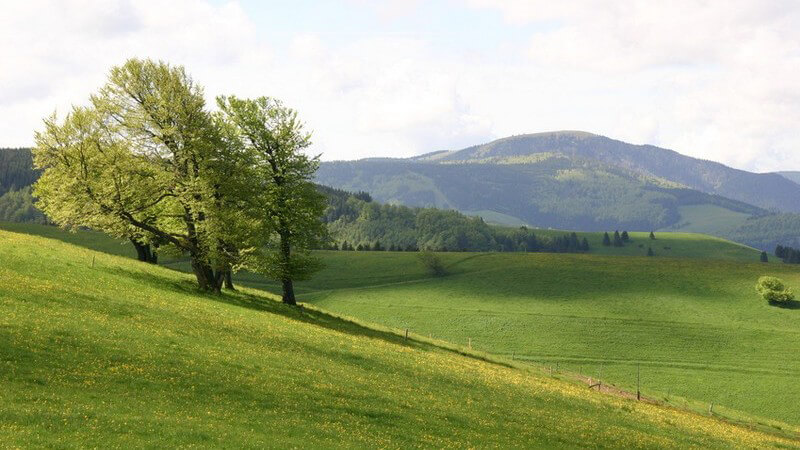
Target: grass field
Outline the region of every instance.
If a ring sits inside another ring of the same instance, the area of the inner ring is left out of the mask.
[[[401,336],[329,315],[315,309],[286,307],[256,290],[208,297],[197,293],[189,275],[39,237],[0,231],[0,405],[0,442],[9,447],[322,447],[544,447],[604,446],[623,447],[797,447],[800,442],[781,431],[767,433],[680,410],[597,393],[581,386],[523,368],[515,368],[464,355],[425,339],[404,340]]]
[[[641,378],[645,391],[661,396],[667,395],[677,403],[684,397],[739,410],[752,415],[800,424],[800,413],[794,399],[800,398],[800,309],[785,309],[767,305],[756,296],[753,287],[758,276],[768,274],[783,277],[791,286],[800,287],[800,274],[796,267],[786,265],[660,258],[541,254],[443,254],[452,274],[440,279],[424,279],[420,268],[413,268],[413,254],[372,253],[356,254],[329,252],[324,257],[328,267],[315,280],[300,284],[303,299],[326,309],[462,344],[472,341],[473,347],[493,353],[555,365],[610,381],[629,388],[635,386],[637,365],[641,365]]]
[[[772,273],[800,289],[800,273],[795,266],[742,262],[757,259],[758,251],[712,237],[683,233],[657,233],[655,242],[644,233],[632,233],[633,242],[622,249],[598,245],[602,234],[590,234],[595,255],[443,253],[450,275],[441,279],[429,278],[411,252],[320,252],[327,267],[310,281],[296,285],[302,300],[345,315],[466,345],[470,339],[477,349],[598,377],[629,389],[634,388],[638,364],[645,392],[679,405],[707,408],[709,404],[733,417],[749,416],[800,425],[800,413],[791,399],[800,395],[796,381],[800,372],[800,310],[769,307],[756,297],[753,287],[758,276]],[[125,249],[100,235],[70,237],[72,241],[102,249]],[[277,285],[253,274],[237,274],[239,283],[277,293]],[[639,242],[671,247],[670,254],[686,258],[664,257],[667,251],[657,250],[654,258],[636,256]],[[27,232],[58,234],[58,229],[23,227]],[[604,252],[630,253],[628,257],[600,254]],[[169,265],[186,271],[185,261]],[[540,234],[564,232],[540,230]]]

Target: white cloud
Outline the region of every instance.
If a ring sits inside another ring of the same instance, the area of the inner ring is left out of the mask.
[[[314,133],[315,149],[327,159],[347,159],[371,156],[404,156],[445,148],[459,148],[511,134],[559,129],[581,129],[639,143],[652,143],[747,169],[800,168],[800,134],[794,124],[800,116],[800,3],[792,1],[709,1],[677,0],[671,2],[591,0],[575,1],[508,0],[501,3],[479,0],[446,3],[451,9],[472,8],[488,17],[498,10],[507,23],[494,29],[496,45],[473,46],[465,41],[460,48],[439,45],[436,33],[359,33],[342,23],[345,39],[329,39],[330,35],[307,30],[277,41],[258,31],[267,25],[250,16],[237,2],[211,4],[204,0],[146,1],[108,1],[70,0],[62,2],[4,2],[0,7],[0,145],[29,145],[42,117],[83,101],[101,85],[109,68],[133,56],[159,58],[185,65],[211,97],[224,93],[277,96],[298,110]],[[349,0],[341,8],[367,8],[381,24],[426,14],[426,2],[387,0],[377,3]]]
[[[599,0],[554,2],[530,0],[495,2],[484,0],[467,0],[472,7],[499,9],[511,27],[547,22],[560,24],[532,34],[527,51],[530,65],[557,72],[578,74],[574,82],[584,86],[596,85],[590,96],[576,106],[573,113],[580,115],[581,104],[595,104],[607,93],[616,92],[616,99],[607,99],[605,106],[613,118],[591,120],[595,127],[589,130],[639,142],[659,144],[702,158],[718,160],[743,168],[769,170],[800,168],[800,131],[795,124],[800,115],[800,84],[796,75],[800,66],[800,3],[794,1],[698,0],[677,0],[668,2]],[[614,87],[615,80],[623,81],[630,90]]]

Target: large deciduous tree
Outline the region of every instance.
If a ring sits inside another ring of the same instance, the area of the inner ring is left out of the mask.
[[[241,99],[232,96],[218,98],[217,102],[227,125],[228,134],[238,136],[242,146],[252,158],[254,180],[260,191],[254,198],[261,220],[260,233],[268,238],[263,253],[252,255],[250,264],[262,273],[281,282],[283,303],[296,304],[293,281],[305,279],[320,267],[319,261],[311,255],[310,249],[321,244],[326,234],[326,228],[320,219],[326,207],[325,198],[311,181],[319,164],[318,157],[310,157],[303,152],[310,144],[310,134],[306,132],[295,111],[285,106],[279,101],[271,98]]]
[[[202,91],[181,67],[148,60],[133,59],[112,69],[107,83],[91,100],[90,106],[74,108],[60,123],[54,115],[46,120],[44,129],[36,134],[35,163],[44,173],[34,188],[40,206],[54,222],[66,227],[90,227],[146,245],[155,243],[171,247],[190,256],[192,268],[201,289],[218,292],[225,278],[260,243],[250,224],[254,220],[248,208],[251,176],[247,152],[226,135],[220,124],[206,109]]]

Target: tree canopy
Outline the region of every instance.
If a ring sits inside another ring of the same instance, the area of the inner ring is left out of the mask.
[[[313,188],[306,182],[316,168],[313,161],[302,168],[293,165],[303,158],[292,156],[308,142],[306,135],[291,135],[297,123],[296,114],[275,102],[264,104],[262,99],[241,102],[270,117],[211,113],[206,108],[203,92],[182,67],[149,60],[132,59],[111,70],[107,83],[91,97],[89,106],[74,107],[61,122],[54,114],[45,120],[44,129],[36,134],[35,165],[44,172],[34,188],[41,209],[56,223],[69,228],[90,227],[144,245],[165,246],[178,253],[189,255],[200,289],[218,292],[232,270],[269,259],[265,251],[284,222],[310,224],[319,217],[313,209],[294,208],[296,197]],[[243,139],[252,120],[261,120],[255,142]],[[307,241],[320,227],[309,227],[305,238],[299,230],[294,234],[296,242]]]

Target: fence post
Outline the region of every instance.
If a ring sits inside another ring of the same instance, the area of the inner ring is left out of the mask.
[[[641,400],[640,389],[640,363],[637,362],[637,400]]]
[[[407,327],[405,330],[405,338],[407,341],[408,337],[409,331]]]

